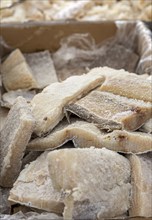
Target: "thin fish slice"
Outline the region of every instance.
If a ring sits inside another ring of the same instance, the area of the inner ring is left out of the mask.
[[[152,107],[151,103],[146,103],[142,101],[138,100],[129,99],[125,97],[117,95],[115,95],[111,93],[98,91],[96,90],[97,91],[93,91],[86,96],[72,104],[69,104],[66,108],[66,110],[71,112],[80,117],[90,122],[93,122],[97,124],[100,128],[100,129],[113,130],[122,129],[131,130],[135,130],[139,128],[143,124],[151,117],[151,113]]]
[[[33,117],[32,118],[31,110],[27,103],[25,99],[21,97],[18,97],[15,104],[14,105],[11,109],[9,113],[5,123],[0,133],[1,138],[0,155],[0,185],[6,187],[12,187],[13,184],[17,178],[19,174],[21,168],[22,162],[21,162],[28,142],[34,129],[35,121]]]
[[[111,150],[119,152],[128,153],[141,153],[145,152],[152,151],[152,135],[140,132],[130,132],[123,130],[115,130],[109,133],[101,132],[93,123],[89,123],[85,121],[76,120],[69,124],[65,121],[62,121],[48,136],[44,137],[37,138],[28,143],[27,149],[33,151],[44,151],[49,149],[53,149],[57,148],[61,146],[65,143],[71,140],[73,141],[75,147],[84,148],[88,148],[92,146],[98,148],[102,148],[104,147]]]
[[[36,81],[39,89],[42,89],[47,86],[51,84],[52,83],[57,82],[58,80],[54,66],[53,62],[50,55],[49,51],[42,51],[44,52],[39,52],[28,54],[24,54],[26,61],[29,66]]]
[[[104,79],[104,78],[101,72],[98,69],[94,69],[87,74],[86,74],[79,76],[74,76],[70,77],[64,81],[59,83],[60,82],[54,83],[44,89],[41,93],[36,95],[31,102],[33,109],[32,111],[36,121],[35,133],[39,136],[44,135],[42,134],[46,133],[51,130],[63,119],[64,115],[63,109],[65,105],[66,105],[73,100],[75,100],[78,98],[82,97],[82,96],[103,83]]]
[[[53,212],[57,213],[62,214],[62,213],[64,206],[60,199],[61,198],[61,194],[55,191],[52,185],[52,182],[48,172],[47,157],[48,152],[44,152],[44,153],[40,155],[37,159],[26,166],[24,170],[22,170],[19,176],[10,192],[9,201],[15,202],[21,204],[39,209],[45,210],[49,212]]]
[[[152,84],[150,80],[145,79],[142,77],[138,75],[126,72],[123,70],[116,70],[108,68],[107,67],[107,73],[108,71],[110,75],[107,76],[105,81],[102,85],[99,90],[104,91],[110,92],[114,94],[116,94],[130,98],[141,100],[148,102],[152,102],[152,97],[151,93],[152,89]],[[106,68],[105,66],[105,70],[106,72]]]
[[[98,147],[102,146],[102,141],[100,137],[101,133],[99,129],[93,124],[84,121],[76,120],[72,120],[72,123],[70,124],[65,120],[64,120],[60,122],[60,123],[48,136],[44,137],[39,137],[35,139],[30,142],[29,143],[27,147],[28,150],[37,151],[42,151],[50,149],[54,149],[57,148],[61,146],[65,143],[71,140],[72,140],[75,146],[78,147],[87,147],[94,146]]]

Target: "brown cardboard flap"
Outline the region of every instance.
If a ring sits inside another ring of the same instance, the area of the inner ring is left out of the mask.
[[[114,35],[117,29],[115,23],[111,21],[112,22],[79,22],[71,21],[67,22],[68,21],[64,22],[40,22],[42,23],[36,22],[21,24],[2,24],[1,27],[1,34],[3,38],[9,46],[11,46],[14,48],[18,48],[22,50],[24,52],[31,52],[48,49],[52,52],[58,49],[60,40],[64,37],[71,35],[73,33],[90,33],[97,43],[98,43]]]

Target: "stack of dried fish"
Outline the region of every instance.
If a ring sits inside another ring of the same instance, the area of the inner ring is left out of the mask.
[[[152,181],[151,177],[152,155],[152,127],[151,123],[152,111],[151,82],[147,76],[142,76],[122,70],[118,70],[107,67],[94,68],[86,73],[69,77],[59,83],[51,57],[48,51],[31,54],[23,54],[17,49],[10,54],[2,64],[2,83],[6,91],[2,96],[2,102],[4,106],[10,109],[8,116],[5,108],[1,107],[1,115],[5,115],[5,121],[1,128],[0,169],[0,181],[2,202],[0,210],[3,214],[8,214],[11,210],[6,198],[6,190],[9,195],[8,200],[14,206],[21,204],[19,210],[25,211],[25,206],[35,210],[33,219],[63,219],[96,219],[120,217],[127,217],[129,212],[129,216],[137,216],[152,217],[151,190]],[[28,214],[19,213],[14,216],[24,219],[28,218]],[[14,219],[12,214],[8,219]],[[2,219],[6,217],[1,215]]]
[[[151,21],[152,19],[152,15],[151,13],[152,9],[151,0],[91,0],[44,0],[46,1],[38,0],[1,0],[1,6],[0,4],[1,14],[1,18],[2,22],[18,22],[33,21],[64,20],[68,19],[83,20],[114,20],[118,19],[129,20],[129,19],[133,20],[138,19],[142,20]]]

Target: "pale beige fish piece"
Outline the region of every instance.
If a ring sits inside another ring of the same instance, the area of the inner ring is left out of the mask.
[[[38,85],[38,88],[41,89],[51,84],[52,83],[57,82],[58,80],[55,69],[53,62],[50,55],[49,51],[42,51],[44,52],[40,52],[25,54],[24,55],[25,58],[27,63],[31,69],[33,75]]]
[[[111,69],[111,71],[109,68],[109,73],[111,73],[111,75],[107,76],[105,81],[98,90],[110,92],[116,94],[130,98],[141,100],[148,102],[152,102],[152,97],[151,93],[152,89],[152,84],[150,81],[150,80],[145,79],[139,75],[134,74],[126,72],[123,70],[119,70],[119,71]],[[106,71],[106,66],[105,69]],[[108,68],[107,71],[108,73]]]
[[[101,136],[103,148],[105,146],[106,148],[114,151],[126,153],[132,153],[139,154],[152,151],[152,136],[149,134],[142,132],[131,132],[123,130],[114,130],[114,131],[108,134],[104,134],[102,138]]]
[[[66,149],[51,151],[48,155],[48,160],[49,172],[54,188],[60,193],[62,193],[65,205],[64,214],[63,212],[64,219],[86,219],[93,219],[110,217],[114,217],[122,215],[126,213],[130,206],[130,192],[131,188],[130,179],[130,173],[131,173],[129,161],[124,157],[115,152],[105,149],[95,149],[93,148],[81,149]]]
[[[26,89],[37,88],[37,83],[35,79],[33,77],[31,70],[27,64],[25,59],[23,55],[19,49],[17,49],[13,51],[2,64],[1,70],[2,74],[2,79],[4,86],[7,91],[21,89]]]
[[[8,115],[5,123],[0,133],[1,138],[0,155],[1,155],[0,160],[0,185],[6,187],[11,187],[17,178],[19,174],[21,167],[22,163],[22,159],[24,155],[25,150],[32,133],[34,128],[35,122],[34,118],[32,116],[31,110],[27,103],[25,99],[21,97],[18,97],[15,103],[11,109]]]
[[[148,120],[140,129],[142,131],[148,133],[152,133],[152,118]]]
[[[142,131],[148,133],[152,133],[152,118],[148,120],[140,129]],[[150,76],[149,77],[148,75],[147,80],[150,80],[151,82],[152,84],[152,79],[152,75]],[[151,86],[152,86],[152,85],[151,83]],[[151,93],[152,91],[152,90],[151,90]],[[151,88],[152,89],[152,87],[151,87]]]
[[[72,104],[69,104],[66,108],[66,110],[71,112],[80,117],[90,122],[93,122],[97,124],[100,128],[100,129],[113,130],[122,129],[131,130],[135,130],[139,128],[143,124],[151,117],[152,106],[151,103],[147,103],[140,100],[129,99],[125,97],[106,92],[102,92],[97,90],[93,91],[84,97]]]
[[[37,151],[42,151],[50,149],[54,149],[59,147],[70,140],[72,140],[75,146],[78,147],[89,147],[91,146],[102,147],[102,141],[100,135],[101,135],[101,131],[93,124],[84,121],[76,120],[72,120],[72,123],[68,124],[69,123],[65,120],[64,120],[59,123],[59,124],[50,134],[45,137],[39,137],[35,139],[34,139],[30,142],[29,143],[27,147],[28,150]]]
[[[130,214],[131,216],[152,217],[152,153],[147,153],[149,154],[135,155],[130,155],[130,161],[132,169],[131,178],[132,179],[131,183],[133,187],[132,192],[132,201],[130,210]]]
[[[89,123],[85,121],[76,120],[69,124],[64,120],[60,122],[60,123],[48,136],[44,137],[39,137],[33,140],[28,144],[27,149],[35,152],[40,151],[45,151],[45,150],[58,148],[68,141],[72,140],[75,147],[84,148],[88,148],[92,146],[98,148],[102,148],[104,147],[111,150],[119,152],[128,153],[141,153],[149,151],[152,151],[152,135],[140,132],[130,132],[123,130],[115,130],[109,133],[101,132],[93,123]]]
[[[35,96],[32,100],[31,102],[33,110],[32,111],[36,121],[35,133],[39,136],[44,135],[42,134],[46,133],[51,130],[63,119],[64,115],[64,114],[63,110],[65,105],[66,105],[73,100],[80,98],[87,93],[98,86],[102,84],[104,80],[104,76],[102,74],[101,70],[95,69],[94,69],[88,73],[80,76],[74,76],[70,77],[64,81],[59,83],[59,82],[54,83],[47,87],[40,93]]]
[[[0,131],[1,131],[5,123],[9,110],[6,108],[0,107]]]
[[[63,210],[64,206],[60,199],[61,199],[61,194],[55,191],[52,185],[52,182],[48,172],[47,157],[48,152],[45,152],[39,156],[36,160],[32,162],[24,168],[21,172],[18,178],[14,184],[13,187],[10,192],[9,201],[15,202],[20,204],[39,209],[45,210],[49,212],[53,212],[61,214]]]
[[[29,103],[36,94],[36,91],[35,90],[25,91],[27,90],[22,90],[18,89],[20,90],[10,91],[8,92],[3,94],[2,96],[3,104],[5,107],[10,108],[11,108],[15,101],[18,96],[21,96],[26,99],[27,103],[28,101]]]

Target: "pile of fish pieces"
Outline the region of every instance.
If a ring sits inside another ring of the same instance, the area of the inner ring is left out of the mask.
[[[37,89],[42,92],[32,96],[28,101],[23,97],[18,97],[12,103],[8,102],[11,108],[8,114],[3,112],[2,114],[7,115],[5,122],[1,129],[0,170],[0,182],[2,198],[7,189],[9,193],[8,201],[12,204],[20,204],[22,209],[23,205],[48,212],[58,214],[57,219],[73,219],[92,219],[111,218],[121,216],[127,216],[128,210],[131,216],[141,216],[152,217],[151,196],[151,182],[150,175],[152,162],[151,158],[152,142],[152,127],[151,123],[152,113],[151,79],[121,70],[117,70],[106,67],[95,68],[91,70],[86,74],[70,77],[59,83],[53,68],[52,73],[52,78],[48,75],[46,66],[44,73],[44,81],[40,79],[40,73],[44,67],[41,63],[41,54],[34,54],[39,57],[32,63],[31,55],[24,55],[17,49],[6,59],[2,65],[2,81],[4,86],[8,93],[19,89],[23,89],[28,92],[32,89]],[[40,52],[45,53],[47,66],[54,65],[48,61],[50,55],[46,52]],[[1,213],[6,214],[5,203],[0,204]],[[15,58],[12,65],[12,57],[15,52]],[[8,202],[6,205],[9,211]],[[39,73],[38,68],[42,68]],[[45,75],[48,77],[45,81]],[[137,186],[141,184],[140,188]]]

